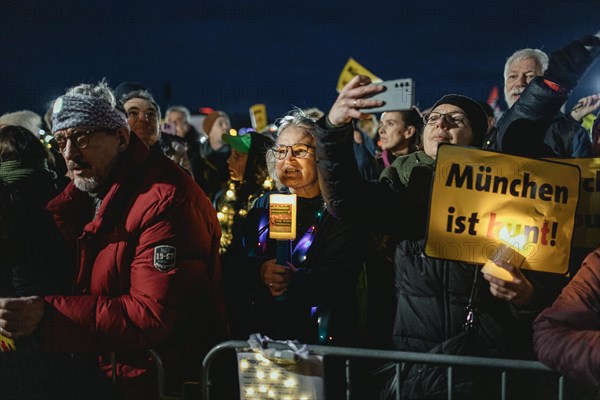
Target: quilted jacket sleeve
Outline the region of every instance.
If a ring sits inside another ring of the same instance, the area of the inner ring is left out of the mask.
[[[572,142],[573,132],[568,130],[563,138],[547,134],[556,117],[560,114],[560,109],[568,97],[568,93],[555,91],[545,84],[542,77],[536,77],[531,81],[515,104],[505,113],[498,123],[498,130],[496,144],[496,150],[511,154],[528,157],[568,156],[564,152],[565,145]]]
[[[184,194],[180,196],[169,196],[140,210],[143,220],[139,227],[139,235],[119,242],[118,233],[114,243],[103,243],[102,250],[94,260],[94,268],[91,277],[91,292],[78,296],[47,296],[48,310],[43,333],[46,346],[55,351],[82,352],[112,351],[141,349],[160,345],[167,341],[174,343],[185,335],[195,334],[195,341],[202,343],[210,336],[217,336],[222,333],[217,305],[220,291],[218,248],[220,230],[209,202],[205,199],[191,198]],[[157,266],[156,248],[175,249],[173,266],[167,263]],[[120,274],[121,268],[129,273]]]
[[[539,315],[534,324],[534,344],[536,353],[541,362],[577,381],[581,381],[591,385],[600,393],[600,247],[590,254],[583,263],[582,267],[551,307],[545,310]]]

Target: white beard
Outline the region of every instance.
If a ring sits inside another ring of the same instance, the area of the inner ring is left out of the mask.
[[[73,184],[80,190],[86,192],[94,192],[100,185],[100,184],[95,177],[87,178],[78,177],[74,177]]]

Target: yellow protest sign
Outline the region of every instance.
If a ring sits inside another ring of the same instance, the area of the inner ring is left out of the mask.
[[[531,159],[453,145],[442,145],[438,150],[435,178],[433,183],[425,253],[429,256],[473,263],[486,263],[501,245],[509,246],[525,257],[521,267],[527,269],[565,274],[568,269],[571,242],[579,191],[580,172],[576,166],[544,160]]]
[[[356,75],[365,75],[369,77],[373,83],[383,81],[352,58],[349,58],[347,62],[343,68],[341,73],[338,79],[337,87],[336,88],[338,92]]]
[[[267,128],[267,119],[266,104],[254,104],[249,108],[252,127],[258,132],[261,132]]]
[[[14,340],[5,336],[1,334],[0,335],[0,352],[6,352],[15,351],[16,349],[14,342]]]
[[[579,204],[576,212],[572,246],[582,248],[597,248],[600,244],[600,158],[579,158],[575,159],[553,159],[556,161],[578,166],[581,172]]]

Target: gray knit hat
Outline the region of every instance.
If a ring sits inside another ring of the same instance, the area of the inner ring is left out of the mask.
[[[124,112],[114,107],[107,101],[98,97],[81,94],[68,94],[60,97],[54,102],[52,117],[52,132],[54,133],[58,131],[78,126],[105,128],[111,130],[128,126],[127,120]]]

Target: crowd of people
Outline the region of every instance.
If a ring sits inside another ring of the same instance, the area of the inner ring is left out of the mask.
[[[539,360],[578,383],[578,395],[600,396],[600,249],[571,249],[570,277],[523,269],[498,260],[510,280],[481,272],[480,265],[426,256],[427,215],[440,144],[460,145],[531,158],[560,157],[600,157],[600,117],[589,131],[580,124],[585,116],[599,114],[600,94],[581,98],[570,113],[560,111],[576,84],[600,53],[600,32],[569,43],[549,55],[537,49],[520,49],[508,58],[504,70],[506,111],[497,121],[489,105],[460,94],[445,94],[429,108],[386,111],[378,119],[364,111],[383,104],[373,96],[383,89],[360,74],[347,83],[328,112],[294,109],[276,121],[276,133],[243,128],[233,133],[228,113],[216,110],[204,117],[201,132],[192,125],[190,112],[185,106],[170,106],[163,115],[149,88],[126,82],[112,91],[105,82],[75,86],[53,101],[46,128],[53,133],[48,149],[37,137],[42,119],[29,111],[0,116],[0,334],[0,398],[98,398],[149,399],[157,397],[155,360],[158,356],[166,367],[168,388],[177,393],[184,381],[199,381],[202,358],[213,345],[228,339],[246,339],[253,333],[314,344]],[[368,378],[354,388],[355,398],[446,398],[445,370],[404,364],[402,393],[395,393],[396,366],[377,364],[362,368]],[[288,241],[271,239],[270,194],[294,194],[297,198],[296,238]],[[457,398],[494,398],[500,396],[489,375],[469,369],[453,378]],[[524,397],[542,398],[544,392],[534,385],[517,391]],[[79,377],[80,385],[68,385],[69,375]]]

